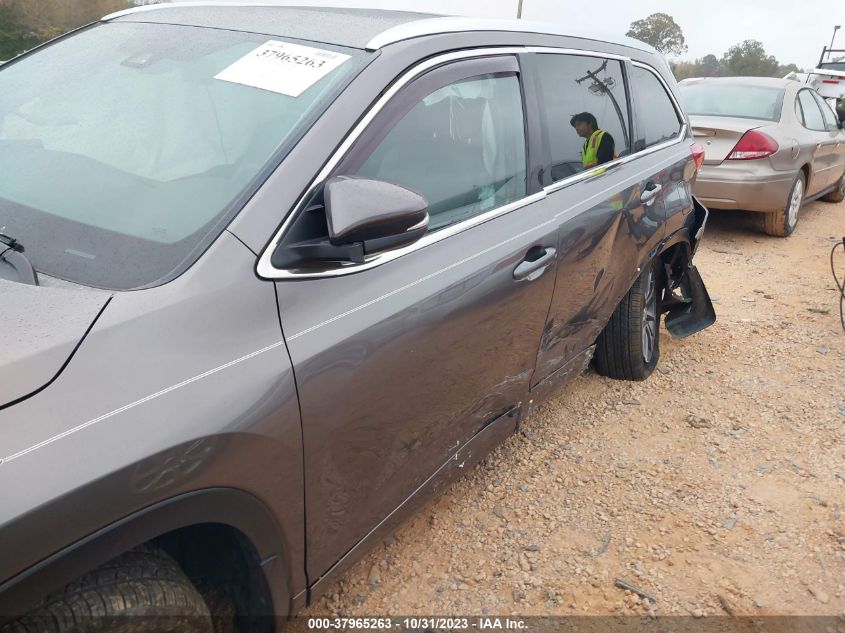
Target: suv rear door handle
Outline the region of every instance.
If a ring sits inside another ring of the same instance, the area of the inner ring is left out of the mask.
[[[647,206],[653,203],[655,197],[662,189],[662,185],[657,183],[653,183],[649,182],[646,186],[640,197],[641,202]]]
[[[538,278],[544,273],[546,268],[554,259],[556,255],[556,249],[550,247],[548,248],[536,247],[531,249],[526,257],[513,271],[513,278],[518,281],[527,280],[532,281]]]

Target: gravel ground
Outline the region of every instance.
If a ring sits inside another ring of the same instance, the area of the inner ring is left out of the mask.
[[[845,611],[845,351],[828,255],[833,242],[845,235],[845,204],[814,203],[805,206],[796,234],[785,240],[758,234],[753,214],[727,213],[712,217],[696,261],[714,300],[719,322],[692,338],[675,342],[662,330],[662,363],[646,383],[615,382],[588,371],[523,423],[522,430],[356,565],[303,615],[531,615],[658,614],[708,615],[837,614]],[[654,603],[613,585],[619,577],[657,598]]]

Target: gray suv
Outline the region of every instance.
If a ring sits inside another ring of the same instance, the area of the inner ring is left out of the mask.
[[[171,4],[118,13],[3,65],[0,82],[0,631],[150,631],[271,630],[319,594],[364,551],[513,432],[538,403],[591,364],[604,376],[644,380],[658,364],[660,318],[671,335],[687,336],[713,323],[716,315],[692,259],[708,214],[690,192],[704,153],[693,142],[671,73],[661,56],[641,42],[565,35],[554,25],[361,10]]]

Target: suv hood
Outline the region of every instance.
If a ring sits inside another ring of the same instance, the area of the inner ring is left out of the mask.
[[[46,385],[60,373],[78,345],[110,299],[111,293],[69,285],[69,288],[28,285],[0,279],[0,407],[24,398]]]

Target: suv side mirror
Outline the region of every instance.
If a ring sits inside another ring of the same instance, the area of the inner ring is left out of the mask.
[[[329,240],[334,246],[362,243],[365,254],[401,247],[414,242],[425,234],[429,221],[427,201],[420,195],[406,188],[387,182],[352,176],[337,176],[328,180],[324,187],[324,198]]]

